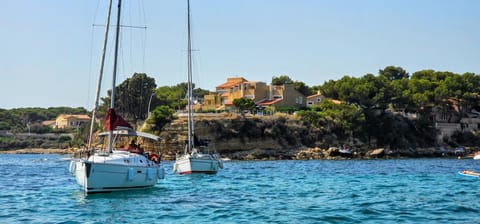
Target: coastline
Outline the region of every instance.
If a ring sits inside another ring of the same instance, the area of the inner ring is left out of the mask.
[[[24,149],[20,149],[4,150],[0,150],[0,154],[70,154],[72,153],[72,149],[63,149],[51,148],[47,149],[41,148],[28,148]]]
[[[384,150],[383,148],[371,150],[367,152],[354,152],[351,154],[345,155],[332,148],[326,150],[322,150],[318,148],[310,148],[298,151],[294,156],[290,155],[279,155],[273,156],[273,155],[261,157],[255,156],[250,152],[243,156],[225,155],[227,159],[233,158],[233,160],[280,160],[284,159],[303,160],[333,160],[358,159],[362,160],[377,159],[388,159],[415,158],[435,158],[446,157],[458,159],[473,159],[475,152],[480,150],[479,149],[469,150],[461,155],[455,155],[455,153],[450,153],[443,155],[441,155],[436,152],[426,149],[422,149],[412,154],[406,154],[397,152],[392,154],[389,150]],[[26,148],[24,149],[0,150],[0,154],[70,154],[74,156],[77,149],[73,148],[62,149],[58,148]],[[175,157],[169,157],[167,153],[162,159],[167,161],[174,160]],[[431,151],[427,153],[424,151]]]

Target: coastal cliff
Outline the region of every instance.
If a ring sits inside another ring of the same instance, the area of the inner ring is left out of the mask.
[[[361,159],[382,158],[409,158],[428,157],[455,156],[455,148],[440,148],[434,145],[421,147],[407,147],[400,149],[385,148],[374,144],[374,139],[368,144],[358,138],[352,137],[342,139],[334,134],[312,126],[307,122],[301,120],[292,115],[262,116],[240,116],[234,115],[209,117],[200,115],[195,117],[195,134],[198,138],[211,140],[209,148],[216,151],[223,157],[243,160],[266,159],[344,159],[357,158]],[[180,117],[165,127],[161,133],[163,154],[165,159],[173,159],[176,153],[183,152],[187,135],[186,118]],[[466,148],[461,157],[478,150],[476,148]],[[408,146],[417,144],[416,140],[409,139]],[[349,148],[348,152],[340,150],[342,146]]]

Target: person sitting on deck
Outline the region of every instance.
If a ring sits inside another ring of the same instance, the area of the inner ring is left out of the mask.
[[[131,140],[131,143],[129,144],[129,148],[127,149],[132,150],[133,150],[137,148],[136,141],[135,140]]]
[[[143,154],[143,149],[140,148],[140,145],[137,145],[135,141],[136,140],[132,140],[129,146],[128,151],[134,153]]]

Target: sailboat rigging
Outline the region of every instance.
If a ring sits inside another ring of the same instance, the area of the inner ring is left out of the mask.
[[[192,54],[191,56],[192,49],[191,42],[190,5],[190,1],[187,0],[187,66],[187,126],[188,132],[186,148],[183,155],[177,155],[174,165],[174,172],[180,174],[203,173],[213,174],[218,172],[218,168],[223,168],[223,164],[219,157],[216,153],[211,153],[206,150],[207,145],[195,145],[196,141],[194,130],[194,109],[192,104],[193,100],[192,67]]]
[[[90,131],[88,138],[88,152],[86,157],[78,159],[72,160],[69,168],[71,173],[75,178],[78,184],[83,187],[85,193],[95,193],[147,188],[153,187],[157,182],[158,179],[163,179],[164,175],[163,168],[160,163],[160,156],[159,145],[160,137],[147,133],[136,131],[120,116],[115,113],[115,96],[119,39],[120,30],[121,0],[118,0],[117,21],[115,36],[112,89],[110,108],[107,110],[106,127],[107,131],[99,134],[99,138],[103,139],[104,144],[100,144],[101,149],[93,145],[93,129],[98,103],[105,60],[105,53],[107,45],[111,11],[113,0],[109,1],[103,46],[94,108],[92,114],[92,119]],[[126,149],[125,146],[128,141],[132,141],[131,148]],[[142,146],[135,144],[138,139],[142,142]],[[104,141],[106,137],[108,141]]]

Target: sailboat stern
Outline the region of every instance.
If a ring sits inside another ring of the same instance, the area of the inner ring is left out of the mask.
[[[198,154],[194,156],[187,154],[182,156],[175,161],[174,168],[174,172],[180,174],[205,173],[203,174],[215,174],[219,171],[220,164],[218,160],[207,154]]]
[[[77,183],[88,193],[108,192],[125,190],[149,188],[155,186],[159,177],[163,177],[162,167],[156,166],[125,166],[117,164],[99,163],[88,161],[76,162],[75,176]]]

